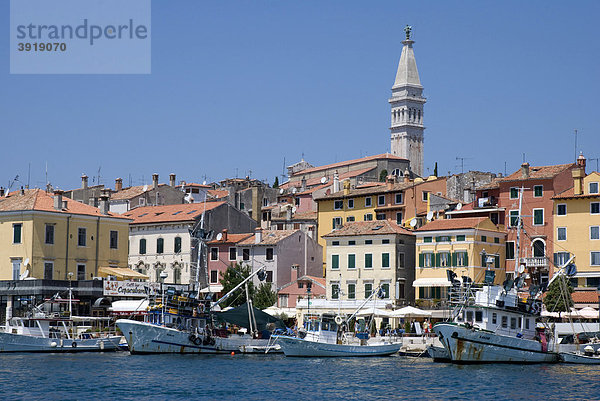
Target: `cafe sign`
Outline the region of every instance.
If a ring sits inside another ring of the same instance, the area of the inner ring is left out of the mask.
[[[160,283],[127,281],[104,280],[104,287],[103,294],[106,296],[140,297],[146,297],[150,295],[155,295],[160,293]]]

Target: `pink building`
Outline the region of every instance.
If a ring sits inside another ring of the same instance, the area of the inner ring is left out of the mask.
[[[292,276],[291,282],[282,286],[278,293],[278,297],[277,306],[280,308],[295,308],[299,299],[310,297],[310,299],[319,298],[324,299],[326,295],[326,282],[325,278],[305,275],[301,277],[298,277],[298,266],[294,265],[291,272]]]

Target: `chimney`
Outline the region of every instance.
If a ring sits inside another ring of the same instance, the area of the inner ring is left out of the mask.
[[[350,188],[351,186],[350,181],[351,180],[347,179],[343,181],[343,190],[344,196],[346,196],[350,194]]]
[[[298,278],[299,269],[299,265],[297,264],[293,264],[291,267],[291,282],[293,282],[297,280]]]
[[[251,198],[252,204],[252,214],[251,216],[260,226],[261,222],[262,214],[261,212],[263,199],[263,192],[262,188],[257,185],[253,185],[252,188],[252,200]]]
[[[529,177],[529,167],[530,167],[529,163],[525,162],[521,165],[521,175],[523,179],[528,179]]]
[[[84,174],[81,177],[81,188],[83,189],[87,189],[88,187],[88,176]]]
[[[255,229],[255,244],[258,244],[262,242],[262,228],[259,227]]]
[[[5,189],[2,187],[0,187],[0,197],[4,197],[5,195]]]
[[[106,215],[108,215],[109,206],[109,202],[108,200],[109,198],[107,194],[106,193],[102,193],[101,197],[100,195],[99,207],[101,214]]]
[[[307,191],[306,190],[306,181],[307,183],[305,176],[303,176],[301,182],[301,192]]]
[[[336,193],[340,191],[340,184],[338,171],[337,170],[334,172],[333,183],[333,193]]]
[[[289,207],[286,208],[286,220],[290,221],[291,219],[292,221],[292,208],[293,208],[290,204]]]
[[[157,173],[153,173],[155,174],[152,174],[153,188],[153,189],[157,189],[158,187],[158,181],[159,175]]]
[[[173,173],[172,172],[169,176],[169,184],[171,187],[175,187],[176,185],[176,175]]]
[[[222,240],[223,242],[227,242],[227,239],[228,229],[223,229],[222,232]]]
[[[57,210],[62,210],[63,204],[62,198],[63,196],[63,191],[58,189],[54,191],[54,209]]]
[[[387,190],[393,190],[395,182],[394,176],[392,175],[388,175],[386,178],[386,186]]]
[[[21,186],[20,189],[20,194],[23,195],[25,194],[25,191],[23,186]]]
[[[407,167],[404,172],[404,181],[405,183],[409,183],[410,181],[410,172]]]
[[[122,191],[122,178],[117,178],[115,181],[115,191],[117,192]]]
[[[576,167],[572,171],[572,175],[574,182],[574,195],[583,195],[583,180],[585,176],[586,158],[581,154],[577,159]]]

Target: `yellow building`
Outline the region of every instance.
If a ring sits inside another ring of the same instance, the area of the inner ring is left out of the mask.
[[[428,210],[428,194],[433,193],[439,195],[444,195],[446,191],[446,179],[432,177],[424,182],[421,178],[412,181],[407,180],[399,183],[392,181],[360,188],[350,188],[350,181],[343,181],[343,190],[329,194],[317,199],[318,209],[318,231],[319,235],[318,242],[323,248],[324,258],[324,270],[326,262],[327,245],[323,235],[329,233],[333,230],[341,227],[346,223],[357,221],[388,220],[394,220],[397,224],[407,226],[412,218],[425,215]]]
[[[554,264],[558,267],[563,266],[573,255],[577,270],[576,280],[578,287],[589,287],[598,288],[600,284],[600,175],[597,171],[585,176],[585,161],[581,155],[578,164],[579,168],[572,170],[575,186],[553,197],[554,205],[554,227],[556,241],[554,245]]]
[[[416,230],[416,254],[417,266],[413,285],[416,289],[417,303],[423,306],[432,306],[438,302],[447,299],[447,290],[451,285],[447,277],[447,270],[451,270],[460,278],[467,275],[474,283],[483,283],[488,270],[492,271],[495,276],[494,283],[498,284],[503,282],[505,278],[505,244],[506,232],[504,226],[494,224],[488,217],[464,218],[435,220]]]
[[[108,197],[101,198],[100,209],[63,197],[62,191],[55,191],[53,195],[39,189],[16,191],[0,198],[0,280],[19,280],[27,276],[42,279],[67,280],[88,280],[97,276],[100,267],[128,267],[128,228],[130,220],[119,215],[108,212]]]

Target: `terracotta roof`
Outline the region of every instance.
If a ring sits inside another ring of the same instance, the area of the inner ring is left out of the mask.
[[[214,199],[218,199],[226,197],[229,195],[229,191],[227,190],[208,190],[208,195]]]
[[[387,192],[391,192],[405,189],[430,181],[424,181],[421,183],[416,183],[412,181],[408,183],[400,182],[402,183],[395,183],[392,189],[388,189],[387,185],[377,186],[370,186],[366,188],[358,188],[350,189],[350,193],[348,195],[344,195],[344,191],[342,190],[331,194],[325,195],[314,200],[319,200],[332,199],[344,197],[351,197],[364,195],[377,194],[382,194]]]
[[[574,291],[572,294],[572,298],[575,303],[586,303],[597,304],[599,301],[599,295],[598,291],[594,289],[590,291],[591,290]]]
[[[529,179],[547,179],[552,178],[564,171],[574,166],[572,162],[571,164],[566,164],[543,166],[529,166]],[[505,181],[517,181],[526,180],[522,177],[521,168],[510,175],[502,179],[497,180],[500,182]]]
[[[440,230],[459,229],[476,228],[484,221],[490,219],[487,217],[466,217],[464,218],[446,219],[442,219],[434,220],[430,222],[416,230],[421,232],[424,231],[435,231]]]
[[[125,188],[120,191],[112,193],[110,200],[126,200],[131,199],[144,193],[152,190],[154,186],[150,185],[141,185],[139,186],[134,186]],[[169,185],[163,183],[158,185],[159,188],[167,186]]]
[[[252,233],[248,233],[236,234],[227,233],[227,239],[222,238],[221,240],[213,240],[208,242],[209,245],[228,244],[236,244],[243,240],[244,240],[253,235]]]
[[[397,234],[414,235],[411,231],[404,228],[389,220],[377,220],[373,221],[368,221],[347,223],[339,229],[336,229],[322,237],[328,237],[356,236],[363,235],[382,235]]]
[[[314,211],[307,211],[305,212],[297,213],[293,214],[291,222],[292,221],[298,221],[313,220],[317,221],[318,213]],[[276,217],[272,217],[271,221],[275,221],[279,222],[283,221],[287,221],[287,217],[283,213],[282,216]]]
[[[381,159],[404,160],[408,160],[391,154],[386,153],[382,154],[344,161],[326,165],[322,166],[315,167],[303,170],[297,172],[292,176],[300,176],[304,174],[310,173],[333,168],[346,166],[359,163],[364,162]]]
[[[27,210],[44,211],[60,213],[84,215],[97,216],[103,216],[119,218],[126,218],[118,214],[109,212],[107,215],[102,214],[98,208],[73,200],[63,195],[62,200],[66,203],[67,207],[60,210],[54,209],[54,198],[53,194],[48,193],[40,189],[27,189],[22,196],[19,191],[11,192],[8,197],[4,197],[0,198],[0,211],[16,211]]]
[[[493,178],[490,182],[490,183],[477,187],[476,190],[486,190],[499,188],[499,183],[505,178]]]
[[[580,198],[600,198],[600,194],[587,194],[575,195],[574,192],[574,187],[572,187],[551,198],[554,199],[559,199]]]
[[[299,231],[300,230],[262,230],[262,241],[257,244],[255,242],[255,234],[240,242],[239,245],[276,245],[277,243],[291,235]]]
[[[322,177],[317,177],[311,178],[306,180],[306,186],[309,187],[317,186],[320,187],[324,187],[332,185],[333,181],[333,177],[334,173],[332,172]],[[369,167],[339,174],[340,181],[358,176],[373,170],[376,168],[374,167]],[[289,181],[280,185],[280,188],[287,189],[295,187],[300,188],[302,184],[301,180],[292,183]],[[321,184],[321,179],[326,176],[328,179],[325,184]],[[299,172],[297,175],[298,176],[302,175]],[[312,189],[311,192],[316,189]],[[301,193],[309,192],[305,191]],[[306,172],[307,170],[302,171]]]
[[[191,183],[187,183],[183,184],[183,185],[184,188],[188,187],[205,188],[210,188],[210,186],[205,184]],[[178,185],[178,187],[181,187],[182,185]]]
[[[216,208],[226,203],[222,201],[216,201],[214,202],[183,204],[139,207],[131,210],[122,215],[133,219],[133,224],[144,224],[170,222],[175,222],[192,221],[201,215],[205,210],[208,211]]]

